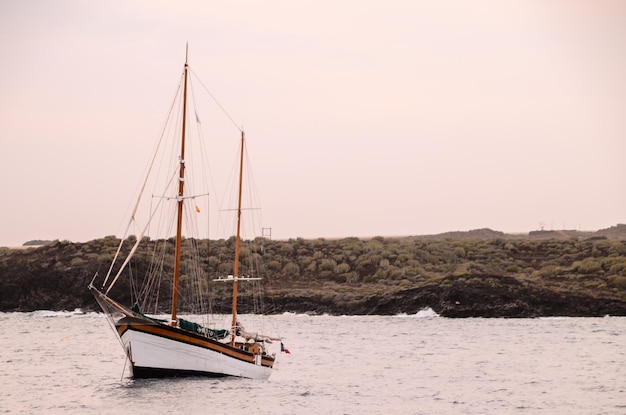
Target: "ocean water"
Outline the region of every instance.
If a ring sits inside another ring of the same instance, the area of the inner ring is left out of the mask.
[[[314,316],[289,314],[266,317],[266,323],[278,330],[291,354],[280,354],[272,376],[266,382],[232,378],[218,379],[188,378],[133,381],[129,379],[122,349],[102,314],[92,313],[38,311],[33,313],[0,313],[0,413],[23,414],[189,414],[214,413],[303,414],[626,414],[626,318],[474,319],[450,319],[438,317],[432,312],[394,316]]]

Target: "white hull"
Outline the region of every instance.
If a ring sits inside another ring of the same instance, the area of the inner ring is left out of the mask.
[[[173,375],[179,374],[188,375],[193,374],[211,376],[235,376],[256,379],[267,379],[271,373],[271,367],[261,366],[259,358],[258,363],[243,361],[219,352],[168,338],[133,330],[127,330],[122,334],[121,338],[132,364],[134,377],[145,377],[139,374],[149,372],[154,374]]]
[[[131,364],[133,378],[169,377],[174,376],[234,376],[255,379],[266,379],[270,376],[276,356],[265,353],[263,342],[245,343],[238,343],[233,346],[227,343],[176,327],[170,326],[144,316],[140,316],[101,293],[94,286],[89,287],[114,327],[123,344],[124,349]]]

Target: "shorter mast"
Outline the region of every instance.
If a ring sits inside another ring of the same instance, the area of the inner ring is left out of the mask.
[[[237,315],[237,297],[238,289],[239,267],[240,244],[241,234],[241,221],[242,199],[243,167],[245,140],[245,135],[243,129],[241,132],[241,151],[240,158],[239,181],[237,217],[237,231],[235,243],[235,251],[233,281],[233,291],[232,314],[232,326],[231,345],[234,345],[236,335]]]

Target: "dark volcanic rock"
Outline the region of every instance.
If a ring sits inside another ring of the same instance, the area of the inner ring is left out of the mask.
[[[373,295],[362,301],[345,304],[338,302],[331,303],[323,301],[317,296],[302,296],[278,297],[272,299],[272,311],[277,313],[286,311],[318,314],[391,315],[402,313],[414,314],[423,309],[429,307],[442,316],[455,318],[476,317],[509,317],[514,318],[549,316],[626,316],[626,302],[613,299],[596,298],[551,290],[542,286],[525,284],[512,277],[493,275],[475,275],[469,280],[451,276],[445,278],[439,283],[395,292],[383,295]]]
[[[370,300],[368,306],[372,307],[366,314],[393,314],[402,312],[414,313],[425,307],[430,307],[441,316],[448,317],[528,317],[551,316],[583,316],[626,315],[626,302],[613,299],[596,298],[554,291],[542,286],[527,285],[512,277],[492,275],[475,276],[468,281],[449,276],[439,284],[401,291],[389,296]]]

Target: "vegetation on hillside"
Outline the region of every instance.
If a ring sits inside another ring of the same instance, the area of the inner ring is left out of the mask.
[[[509,236],[480,230],[488,238],[456,237],[420,237],[316,239],[294,239],[278,241],[259,238],[245,243],[241,251],[241,263],[243,270],[251,262],[259,263],[269,310],[273,312],[300,311],[339,313],[380,313],[415,312],[417,307],[428,306],[450,315],[515,315],[559,314],[559,307],[547,304],[577,298],[579,303],[596,301],[604,305],[595,311],[593,307],[576,311],[576,304],[561,309],[568,314],[596,314],[605,309],[617,313],[626,312],[626,241],[603,236],[554,238]],[[86,287],[96,272],[105,275],[120,240],[110,236],[85,243],[57,241],[41,247],[17,250],[0,247],[0,310],[69,309],[77,308],[96,309],[96,305]],[[205,264],[208,278],[232,273],[232,255],[234,239],[200,242],[201,250],[206,253]],[[137,252],[131,267],[137,275],[147,269],[150,249]],[[115,289],[118,296],[128,296],[128,286],[119,282]],[[169,296],[163,296],[163,303],[168,304]],[[460,312],[458,306],[470,307]],[[129,249],[133,236],[125,246]],[[166,261],[166,270],[172,266]]]

